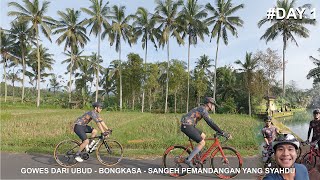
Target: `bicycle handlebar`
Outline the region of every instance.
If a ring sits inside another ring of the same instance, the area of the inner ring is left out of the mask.
[[[220,137],[224,137],[226,139],[220,143],[222,143],[227,141],[228,140],[230,139],[223,134],[218,132],[215,134],[214,133],[214,138]]]

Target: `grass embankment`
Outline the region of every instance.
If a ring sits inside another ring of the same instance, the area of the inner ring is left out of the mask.
[[[85,112],[85,110],[55,109],[49,109],[29,107],[11,107],[2,105],[1,110],[1,150],[15,152],[32,152],[52,154],[55,146],[60,141],[66,139],[80,139],[73,133],[72,126],[74,120]],[[134,157],[138,157],[151,156],[149,157],[161,156],[165,149],[169,146],[175,144],[187,144],[187,137],[180,131],[179,122],[181,114],[157,114],[133,112],[107,112],[103,111],[101,115],[108,126],[114,130],[111,138],[117,139],[122,144],[125,149],[125,156]],[[258,154],[258,150],[259,142],[257,136],[259,132],[258,128],[260,123],[255,119],[242,115],[218,115],[210,115],[218,125],[224,130],[232,134],[233,139],[228,141],[226,145],[232,146],[238,150],[244,156],[249,156]],[[197,127],[205,132],[208,137],[212,136],[213,132],[207,124],[202,120]],[[96,127],[95,123],[91,122],[90,125]]]

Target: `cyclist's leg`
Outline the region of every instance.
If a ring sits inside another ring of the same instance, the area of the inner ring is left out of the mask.
[[[201,132],[201,131],[197,129],[193,126],[189,125],[182,125],[181,127],[181,131],[184,133],[191,139],[198,143],[198,145],[197,145],[186,159],[186,162],[189,164],[194,156],[199,153],[204,146],[205,146],[205,142],[203,138],[204,136],[205,138],[205,134]]]
[[[80,158],[79,159],[81,151],[86,147],[87,144],[88,146],[89,140],[87,138],[86,131],[87,127],[85,126],[77,125],[77,123],[74,127],[74,131],[82,141],[81,145],[80,145],[79,149],[76,154],[76,160],[80,162],[84,161]]]

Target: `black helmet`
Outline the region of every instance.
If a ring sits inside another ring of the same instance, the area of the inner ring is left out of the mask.
[[[266,122],[272,121],[272,117],[271,116],[267,116],[264,120]]]
[[[103,104],[99,102],[96,102],[92,103],[92,106],[93,108],[98,107],[103,108]]]
[[[315,109],[313,112],[313,114],[320,114],[320,109]]]
[[[277,138],[272,142],[272,146],[275,151],[277,147],[277,146],[281,144],[290,144],[294,146],[296,150],[297,149],[298,149],[300,145],[298,139],[297,141],[296,137],[291,134],[279,134]]]
[[[218,106],[215,100],[211,97],[205,97],[204,100],[204,104],[211,103],[215,105],[216,106]]]

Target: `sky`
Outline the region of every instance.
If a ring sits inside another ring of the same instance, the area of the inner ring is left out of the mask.
[[[264,33],[269,24],[267,23],[259,29],[257,25],[258,21],[265,17],[269,9],[275,6],[276,0],[235,0],[232,2],[236,5],[243,3],[245,7],[234,14],[238,16],[244,21],[244,27],[237,27],[238,33],[238,38],[234,37],[229,33],[229,42],[227,46],[222,43],[219,44],[218,67],[230,65],[236,68],[238,67],[233,63],[237,60],[244,61],[246,52],[251,52],[256,53],[259,49],[264,51],[268,48],[275,49],[282,58],[282,47],[283,45],[281,36],[273,41],[266,42],[259,39]],[[314,26],[307,26],[310,32],[309,38],[302,38],[295,36],[299,46],[298,47],[293,43],[289,42],[286,53],[286,84],[293,80],[300,89],[308,89],[312,88],[312,79],[308,80],[306,77],[310,69],[316,67],[308,57],[311,56],[318,58],[320,57],[318,50],[320,47],[320,5],[319,0],[296,0],[296,7],[309,2],[315,10],[315,16],[318,23]],[[67,80],[69,76],[64,74],[66,71],[66,64],[60,63],[68,57],[63,55],[63,50],[64,44],[60,45],[55,42],[58,36],[53,34],[52,39],[52,43],[43,36],[40,36],[43,46],[47,47],[54,56],[55,62],[52,72],[57,75],[63,75]],[[68,8],[73,8],[78,11],[82,7],[90,8],[90,0],[55,0],[50,3],[47,14],[55,19],[58,19],[57,11],[62,11]],[[200,41],[196,46],[191,46],[190,63],[191,68],[195,67],[195,63],[200,56],[204,54],[208,55],[210,59],[215,59],[216,45],[216,40],[214,39],[210,43],[210,38],[206,37],[204,42]],[[151,0],[109,0],[109,6],[118,5],[122,5],[126,6],[125,15],[134,14],[139,6],[143,6],[150,12],[154,12],[155,5],[155,1]],[[101,55],[103,59],[102,66],[108,67],[112,60],[118,59],[118,54],[115,50],[115,46],[110,46],[107,38],[101,42]],[[187,62],[188,54],[187,45],[178,45],[173,38],[170,42],[170,59],[179,59]],[[7,15],[9,11],[16,10],[12,7],[7,7],[9,0],[0,0],[1,4],[0,17],[0,26],[6,29],[10,29],[10,23],[14,18]],[[149,44],[147,62],[167,61],[166,47],[156,50]],[[127,44],[122,43],[122,60],[127,60],[126,55],[132,52],[137,53],[143,58],[145,52],[141,45],[140,41],[131,47]],[[90,41],[84,48],[84,55],[89,55],[93,52],[97,52],[97,39],[94,35],[90,35]],[[215,4],[213,0],[199,0],[199,4],[203,5],[210,3],[214,6]],[[277,80],[282,81],[282,73],[277,74]],[[89,18],[84,12],[81,12],[81,18]],[[3,68],[1,64],[0,74],[3,74]],[[44,88],[47,84],[43,83],[40,87]],[[15,1],[21,4],[23,1]],[[309,10],[305,14],[310,15]]]

